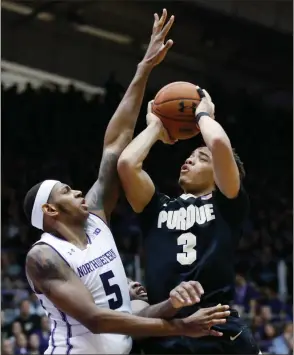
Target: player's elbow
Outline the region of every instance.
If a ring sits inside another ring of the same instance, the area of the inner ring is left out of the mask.
[[[210,150],[211,148],[212,155],[214,152],[218,152],[222,151],[224,155],[227,152],[231,151],[232,149],[231,145],[230,140],[226,134],[220,134],[216,136],[212,139]]]
[[[124,176],[128,175],[136,170],[138,165],[132,158],[126,154],[122,153],[122,154],[118,160],[117,167],[118,173],[120,177],[124,177]]]

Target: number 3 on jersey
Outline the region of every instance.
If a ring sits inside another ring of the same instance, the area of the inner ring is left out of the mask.
[[[101,280],[104,288],[105,293],[107,296],[112,295],[114,295],[114,297],[108,300],[109,306],[110,309],[114,310],[122,306],[123,302],[121,291],[118,285],[116,284],[111,285],[109,281],[110,281],[110,279],[114,278],[114,275],[112,271],[108,271],[100,275]]]
[[[181,253],[177,253],[177,261],[182,265],[189,265],[196,261],[197,257],[197,253],[195,249],[197,243],[196,236],[189,232],[188,233],[184,233],[180,235],[177,239],[177,244],[183,246],[183,252]]]

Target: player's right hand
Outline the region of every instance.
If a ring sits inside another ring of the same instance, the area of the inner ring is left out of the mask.
[[[200,299],[204,292],[204,291],[200,283],[196,281],[189,281],[187,282],[183,282],[181,283],[170,292],[170,301],[174,309],[175,308],[180,308],[193,305],[200,302]]]
[[[227,305],[216,305],[218,306],[207,308],[202,308],[192,315],[182,320],[184,327],[183,332],[184,330],[184,336],[196,337],[211,336],[222,336],[223,333],[211,329],[212,326],[226,323],[226,318],[230,315],[229,306]]]
[[[163,143],[168,144],[173,144],[177,142],[177,140],[172,140],[169,135],[169,134],[162,124],[162,122],[159,117],[158,117],[153,113],[152,112],[152,105],[154,101],[155,100],[151,100],[148,104],[147,110],[146,121],[147,125],[151,124],[153,122],[160,126],[160,131],[158,139],[162,141]]]

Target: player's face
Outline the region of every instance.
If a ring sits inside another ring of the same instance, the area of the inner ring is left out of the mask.
[[[84,198],[81,191],[71,189],[68,185],[61,183],[57,183],[52,190],[49,202],[49,206],[52,206],[58,213],[58,217],[60,220],[69,221],[75,224],[76,222],[79,223],[83,222],[87,219],[89,212]]]
[[[148,296],[145,288],[138,282],[128,279],[129,291],[131,300],[142,300],[146,302],[148,302]]]
[[[212,159],[211,153],[207,147],[201,147],[192,152],[192,153],[181,168],[180,174],[179,183],[185,192],[201,192],[214,186]]]

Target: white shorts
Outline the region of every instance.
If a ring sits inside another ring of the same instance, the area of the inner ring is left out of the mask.
[[[54,344],[51,343],[47,349],[44,354],[47,355],[65,355],[88,354],[129,354],[131,350],[132,346],[132,340],[129,336],[114,334],[94,334],[90,332],[79,336],[72,337],[68,340],[65,339],[64,336],[56,334],[54,336]]]

